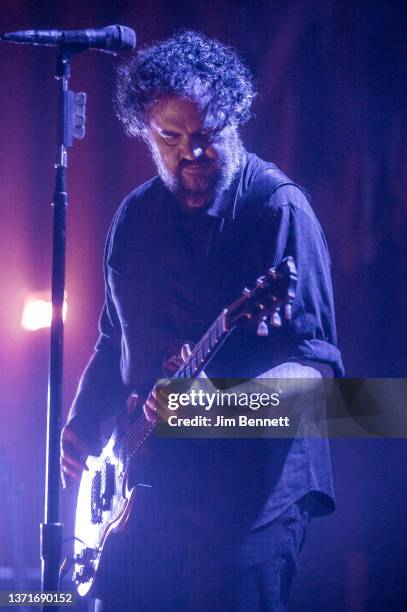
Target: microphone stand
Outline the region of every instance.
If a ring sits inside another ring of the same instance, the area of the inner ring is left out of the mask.
[[[58,57],[55,76],[58,82],[58,127],[55,189],[53,199],[52,295],[52,317],[50,337],[50,354],[48,388],[46,448],[45,497],[44,520],[40,527],[41,537],[41,590],[57,592],[59,588],[59,570],[61,555],[63,526],[59,521],[60,471],[60,437],[62,406],[63,360],[63,311],[65,286],[66,235],[68,197],[67,182],[68,156],[68,147],[72,146],[74,138],[82,139],[85,134],[85,115],[86,93],[73,93],[68,87],[71,74],[71,58],[77,52],[61,47]],[[44,612],[46,606],[41,607]]]

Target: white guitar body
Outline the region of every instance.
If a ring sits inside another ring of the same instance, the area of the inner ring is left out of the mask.
[[[134,501],[136,487],[128,488],[128,471],[114,451],[115,441],[114,433],[99,457],[89,456],[87,460],[88,471],[84,471],[81,480],[77,503],[75,529],[75,571],[74,578],[77,585],[78,592],[82,597],[88,593],[93,583],[100,561],[103,548],[107,538],[111,532],[123,530],[130,514]]]

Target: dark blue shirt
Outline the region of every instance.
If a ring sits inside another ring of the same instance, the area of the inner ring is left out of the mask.
[[[257,277],[289,255],[294,257],[298,270],[298,284],[291,324],[271,329],[268,337],[260,337],[242,328],[234,333],[210,364],[206,374],[218,377],[256,377],[282,362],[307,360],[328,363],[337,375],[342,375],[343,368],[336,342],[329,257],[323,233],[303,191],[283,175],[277,186],[270,176],[277,168],[247,153],[244,164],[231,189],[211,209],[185,214],[157,176],[128,195],[118,210],[108,236],[105,258],[106,299],[100,322],[100,335],[95,352],[83,376],[69,419],[90,439],[95,435],[96,425],[121,406],[131,390],[146,394],[163,374],[162,365],[164,358],[175,344],[198,340],[222,309],[237,298],[244,286],[251,286]],[[157,440],[151,475],[166,501],[195,509],[204,507],[206,513],[244,521],[249,528],[257,527],[270,521],[303,495],[314,491],[314,513],[325,513],[334,507],[329,450],[327,439],[299,437],[294,439],[264,440]]]

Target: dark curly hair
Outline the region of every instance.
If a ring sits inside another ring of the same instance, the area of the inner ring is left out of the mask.
[[[251,116],[250,108],[255,94],[252,75],[233,49],[194,31],[180,31],[168,39],[144,48],[136,52],[118,68],[115,101],[116,112],[127,133],[132,136],[145,136],[149,111],[153,104],[166,95],[178,95],[202,102],[211,113],[226,125],[243,125]]]

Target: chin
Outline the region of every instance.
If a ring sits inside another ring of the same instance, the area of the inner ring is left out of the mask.
[[[184,185],[183,184],[177,192],[184,197],[189,198],[193,198],[207,200],[211,200],[215,196],[216,192],[212,187],[205,186],[207,188],[192,189]]]
[[[212,185],[209,185],[207,180],[203,181],[204,180],[197,180],[193,179],[193,180],[182,181],[181,186],[182,190],[192,195],[194,194],[198,195],[207,193],[212,190]]]
[[[209,202],[208,198],[204,198],[200,199],[183,199],[181,202],[183,208],[190,211],[203,209],[209,206],[210,202]]]

